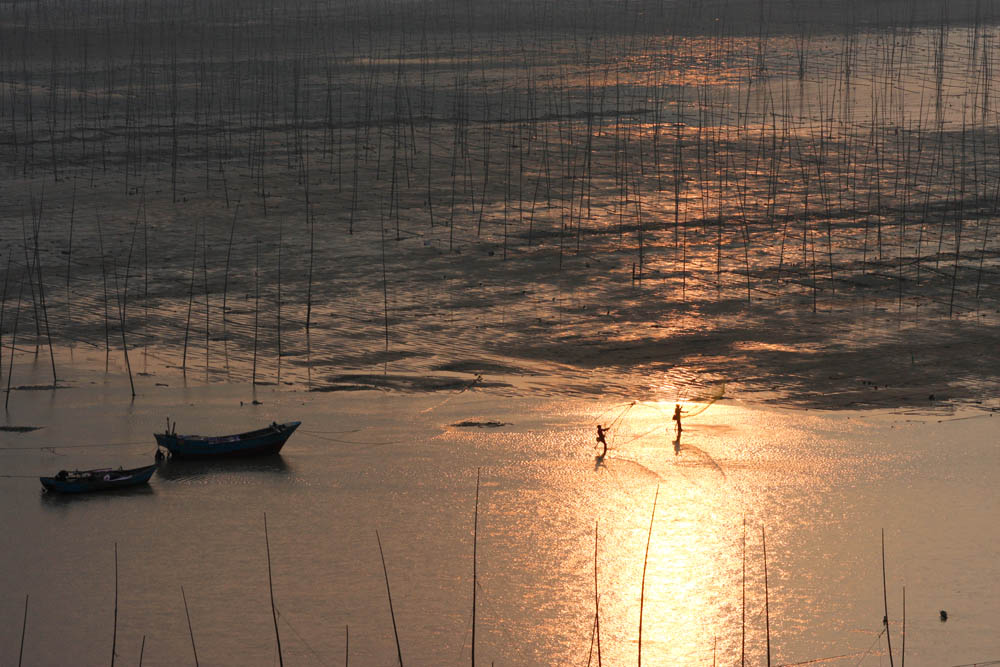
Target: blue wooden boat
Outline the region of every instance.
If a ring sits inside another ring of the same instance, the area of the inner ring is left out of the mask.
[[[62,493],[83,493],[87,492],[115,490],[147,483],[157,468],[156,464],[132,469],[115,469],[107,468],[82,471],[60,471],[55,477],[40,477],[41,484],[47,491]]]
[[[275,422],[264,428],[239,434],[219,436],[178,435],[174,432],[154,433],[157,444],[167,450],[172,457],[183,458],[234,457],[269,455],[277,454],[301,422],[296,421],[279,424]]]

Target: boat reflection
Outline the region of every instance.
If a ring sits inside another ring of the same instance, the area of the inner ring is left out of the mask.
[[[273,456],[232,459],[206,460],[168,459],[161,463],[157,473],[158,478],[167,482],[176,482],[189,481],[217,475],[241,476],[256,475],[287,475],[292,469],[280,455]]]
[[[46,491],[41,487],[39,495],[43,505],[53,507],[90,502],[112,502],[119,499],[133,499],[139,497],[155,495],[155,489],[148,484],[134,486],[96,493],[56,493]]]

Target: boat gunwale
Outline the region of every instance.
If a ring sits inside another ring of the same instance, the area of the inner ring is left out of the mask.
[[[274,436],[290,434],[300,425],[301,421],[279,423],[276,427],[271,425],[243,433],[215,436],[189,435],[179,435],[171,433],[153,433],[158,442],[162,438],[171,440],[175,443],[224,444],[247,441],[268,436]]]

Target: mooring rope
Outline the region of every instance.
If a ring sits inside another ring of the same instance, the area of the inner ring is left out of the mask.
[[[9,451],[44,450],[67,449],[99,448],[134,447],[142,445],[155,445],[155,443],[147,440],[139,441],[105,443],[83,444],[56,444],[24,446],[0,447],[0,452]]]
[[[406,441],[353,441],[321,436],[316,434],[316,432],[305,432],[305,435],[319,440],[341,444],[362,445],[370,447],[388,445],[402,444]]]

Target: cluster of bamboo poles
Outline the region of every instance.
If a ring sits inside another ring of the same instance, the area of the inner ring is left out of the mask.
[[[692,2],[653,12],[655,26],[629,22],[631,9],[591,9],[562,24],[559,10],[540,3],[510,3],[505,11],[347,3],[334,11],[303,4],[281,14],[261,6],[199,5],[195,22],[184,5],[94,3],[57,16],[44,4],[12,4],[1,10],[16,29],[0,50],[0,118],[3,178],[24,198],[9,197],[0,214],[5,282],[0,327],[13,362],[22,310],[32,315],[37,346],[81,340],[105,349],[107,363],[117,337],[131,378],[128,347],[154,348],[186,372],[195,339],[204,339],[204,368],[222,372],[238,354],[241,377],[257,383],[259,355],[267,354],[267,381],[282,382],[282,358],[311,353],[314,335],[326,344],[360,340],[413,340],[440,311],[440,294],[413,275],[422,258],[409,241],[422,239],[452,258],[490,248],[490,256],[516,264],[504,281],[529,287],[589,279],[591,258],[611,258],[603,279],[586,283],[596,303],[641,287],[652,301],[765,304],[792,298],[815,311],[852,306],[859,297],[894,302],[900,313],[988,313],[996,301],[998,247],[991,232],[1000,204],[998,113],[993,18],[980,2],[958,17],[919,3],[890,23],[855,6],[837,26],[821,31],[805,10],[781,24],[771,1],[747,4],[748,25],[728,16],[698,28],[711,11]],[[505,326],[537,319],[539,302],[522,298]],[[456,268],[474,286],[491,271],[465,262]],[[242,293],[253,308],[233,306],[233,289]],[[295,366],[311,379],[311,361]]]

